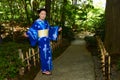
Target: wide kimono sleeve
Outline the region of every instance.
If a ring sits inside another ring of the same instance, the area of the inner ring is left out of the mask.
[[[58,36],[58,32],[59,28],[58,26],[53,26],[55,27],[50,27],[49,30],[49,39],[53,41],[57,40]]]
[[[26,33],[28,35],[31,46],[36,46],[38,39],[38,33],[36,28],[35,28],[37,25],[36,21],[29,29]]]

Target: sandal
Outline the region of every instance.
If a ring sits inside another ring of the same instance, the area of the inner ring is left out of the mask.
[[[46,72],[42,72],[42,74],[49,75],[51,75],[51,72],[49,71],[44,71]]]

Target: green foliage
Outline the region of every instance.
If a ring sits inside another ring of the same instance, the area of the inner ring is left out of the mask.
[[[96,36],[97,35],[101,37],[100,38],[102,39],[103,42],[105,35],[105,19],[103,14],[101,18],[96,24],[95,31]]]
[[[92,9],[87,13],[86,18],[87,19],[82,20],[81,23],[81,27],[85,29],[83,30],[87,30],[90,31],[95,32],[95,29],[99,27],[105,23],[100,22],[102,21],[100,20],[104,21],[102,20],[104,16],[104,12],[98,9],[92,8],[94,9]]]
[[[70,0],[67,0],[66,4],[64,8],[64,10],[62,7],[64,3],[60,1],[58,1],[51,5],[53,5],[57,4],[55,9],[54,7],[52,11],[53,12],[55,12],[51,14],[53,21],[53,22],[57,22],[57,24],[59,24],[61,20],[61,17],[63,17],[58,15],[62,15],[62,12],[64,12],[65,20],[65,25],[61,27],[68,26],[70,27],[68,28],[74,28],[74,25],[78,25],[76,27],[77,30],[85,30],[95,32],[96,28],[100,27],[100,26],[105,24],[100,21],[102,20],[103,22],[104,12],[104,11],[100,9],[96,8],[94,8],[92,1],[93,0],[87,0],[81,1],[77,4],[76,5],[72,4],[71,4]],[[60,10],[60,14],[59,12]]]
[[[50,20],[51,25],[61,25],[63,15],[65,16],[64,21],[65,19],[65,25],[61,27],[67,26],[71,27],[75,27],[72,25],[78,25],[77,28],[79,30],[84,30],[95,31],[95,27],[97,26],[96,22],[97,23],[99,22],[101,17],[100,15],[105,13],[99,9],[96,9],[93,7],[92,0],[82,0],[76,1],[80,3],[76,4],[71,3],[71,0],[66,0],[66,3],[64,3],[64,0],[53,0],[51,3],[51,14],[50,12],[51,18],[51,22]],[[13,0],[6,1],[8,0],[2,0],[0,3],[0,14],[1,18],[0,18],[2,22],[8,22],[15,21],[17,23],[23,24],[23,26],[27,26],[25,25],[32,23],[37,17],[37,15],[36,10],[41,7],[44,7],[45,5],[45,0],[33,0],[32,4],[30,1],[31,0],[17,0],[11,1]],[[64,4],[65,4],[66,4],[65,7]],[[63,5],[64,7],[63,9]]]
[[[89,31],[96,32],[96,34],[104,35],[103,32],[98,32],[99,28],[103,30],[104,30],[104,11],[100,9],[94,8],[92,0],[75,0],[80,3],[76,4],[71,3],[71,0],[66,0],[66,3],[63,1],[65,0],[54,0],[52,1],[51,2],[51,14],[50,12],[51,18],[51,22],[50,20],[51,25],[58,25],[62,27],[64,27],[66,26],[70,28],[76,28],[78,30],[85,30]],[[0,3],[0,12],[1,18],[0,18],[2,22],[7,22],[15,21],[16,23],[23,24],[23,26],[27,26],[25,25],[32,23],[37,17],[37,16],[36,12],[37,8],[44,7],[45,5],[45,0],[33,0],[32,4],[30,1],[31,0],[17,0],[11,1],[13,0],[6,1],[8,0],[2,0]],[[61,15],[64,15],[65,24],[64,26],[61,26],[62,18],[63,16]],[[65,7],[64,4],[66,4]],[[76,26],[76,27],[73,26],[77,25]],[[12,38],[7,38],[10,39]],[[8,37],[10,37],[9,35]],[[64,14],[63,13],[64,11]],[[64,32],[64,29],[63,30]],[[65,30],[66,32],[66,29]]]
[[[37,15],[36,13],[38,8],[40,7],[38,6],[43,6],[43,2],[45,1],[41,1],[41,2],[40,4],[39,0],[33,0],[32,2],[29,0],[13,0],[15,1],[11,0],[7,1],[9,0],[2,0],[0,3],[0,8],[1,6],[0,11],[0,16],[1,16],[0,20],[3,22],[9,22],[13,21],[17,23],[28,24],[32,23],[35,19]]]
[[[68,41],[74,40],[74,34],[71,28],[67,27],[62,28],[64,29],[62,32],[62,36],[66,39],[70,40]]]
[[[15,75],[18,75],[19,68],[23,66],[25,65],[22,63],[20,58],[19,57],[18,49],[21,48],[21,49],[26,48],[24,50],[28,48],[30,46],[19,43],[11,42],[8,42],[0,44],[0,80],[3,80],[5,78],[13,78],[17,76]]]

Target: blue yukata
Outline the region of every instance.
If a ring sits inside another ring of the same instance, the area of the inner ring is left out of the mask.
[[[42,72],[47,71],[51,71],[53,67],[52,60],[52,51],[50,43],[51,40],[57,40],[58,32],[59,27],[57,26],[51,27],[47,21],[45,20],[43,20],[37,19],[32,25],[26,33],[28,35],[30,42],[31,46],[36,46],[36,44],[38,45],[39,49],[40,53],[39,51],[40,55],[41,67]]]

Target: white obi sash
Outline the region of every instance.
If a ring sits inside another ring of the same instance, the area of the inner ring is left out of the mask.
[[[46,30],[38,30],[38,37],[41,37],[39,38],[44,37],[48,37],[48,29],[44,29]]]

